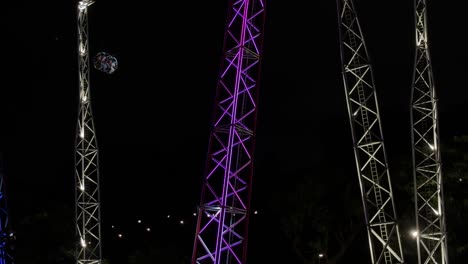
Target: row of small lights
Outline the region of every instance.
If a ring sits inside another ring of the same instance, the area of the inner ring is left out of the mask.
[[[184,225],[184,220],[180,220],[179,223],[180,225]],[[117,236],[117,237],[122,238],[123,236],[123,234],[119,233]],[[148,227],[146,229],[147,232],[150,232],[152,228]],[[137,219],[137,223],[140,224],[142,223],[142,220],[139,219],[138,221]],[[166,219],[167,218],[169,219],[171,216],[172,215],[167,215]],[[254,211],[255,216],[257,213],[258,215],[258,211]],[[113,229],[116,227],[113,225],[110,227]],[[193,213],[193,216],[197,216],[197,214],[195,213]]]
[[[117,234],[118,239],[119,238],[121,238],[124,236],[122,235],[124,234],[121,233]],[[151,230],[150,226],[149,228],[148,226],[146,229],[147,232],[150,232]],[[143,222],[141,220],[137,220],[137,223],[140,224]],[[116,227],[113,225],[110,227],[113,229]],[[181,222],[183,222],[182,220]]]
[[[419,232],[417,230],[414,230],[410,231],[410,233],[413,238],[417,238],[419,236]],[[324,256],[324,254],[323,253],[319,253],[318,256],[319,258],[323,258]]]

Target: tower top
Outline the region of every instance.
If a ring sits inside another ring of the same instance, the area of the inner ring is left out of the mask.
[[[79,9],[82,10],[86,9],[86,8],[91,5],[96,1],[92,0],[81,0],[83,1],[79,1],[78,6]]]

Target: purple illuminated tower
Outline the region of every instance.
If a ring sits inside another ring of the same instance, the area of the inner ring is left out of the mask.
[[[210,137],[209,148],[198,213],[198,218],[192,260],[192,264],[212,263],[217,264],[241,264],[246,262],[248,226],[253,166],[253,157],[257,109],[258,85],[262,48],[265,13],[265,0],[229,0],[223,52],[224,56],[217,87],[217,93]]]

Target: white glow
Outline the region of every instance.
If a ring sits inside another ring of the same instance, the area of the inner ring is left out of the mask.
[[[86,52],[85,45],[84,47],[83,43],[80,43],[79,47],[79,51],[81,56],[85,56]]]
[[[85,189],[84,184],[82,183],[80,183],[79,189],[82,191],[86,190]]]
[[[258,211],[254,211],[255,216],[257,213],[258,215]]]
[[[433,208],[432,209],[435,215],[438,215],[436,216],[440,215],[440,212],[436,210]]]
[[[184,221],[182,219],[179,223],[183,225],[184,223]]]
[[[113,225],[111,226],[112,230],[115,226]]]
[[[82,0],[84,1],[80,1],[78,5],[79,10],[82,11],[95,2],[91,0]]]
[[[320,258],[322,258],[324,256],[321,252],[318,256]]]
[[[170,215],[167,215],[167,218],[170,218]]]
[[[84,138],[84,131],[83,127],[80,131],[80,137],[83,138]]]
[[[80,239],[81,245],[82,247],[86,247],[86,241],[82,238]]]
[[[196,216],[198,214],[194,213],[193,212],[193,216]]]
[[[118,237],[121,238],[122,238],[122,234],[118,234]]]
[[[87,96],[85,95],[83,95],[82,100],[82,102],[86,102],[87,100]]]
[[[136,221],[139,223],[141,223],[141,220]]]
[[[436,147],[430,144],[428,144],[431,150],[435,150],[436,148]]]
[[[417,230],[413,230],[412,232],[411,230],[411,235],[414,239],[415,238],[419,236],[419,232]]]
[[[151,229],[150,228],[146,228],[146,231],[150,232]]]
[[[417,41],[416,44],[418,46],[420,46],[422,42],[422,37],[420,36]]]

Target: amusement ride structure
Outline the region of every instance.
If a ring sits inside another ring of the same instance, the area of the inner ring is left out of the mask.
[[[258,94],[258,84],[262,51],[265,10],[265,0],[242,0],[229,2],[224,44],[223,59],[217,87],[217,93],[209,143],[209,150],[201,194],[192,260],[192,264],[211,263],[215,264],[228,263],[242,264],[246,261],[248,227],[250,208],[251,184],[253,169],[253,163]]]
[[[447,245],[447,237],[446,232],[441,163],[441,157],[439,137],[439,129],[437,109],[437,100],[434,85],[427,30],[427,9],[426,0],[415,0],[415,14],[416,36],[413,84],[411,96],[411,118],[412,128],[411,132],[412,144],[415,206],[416,228],[414,235],[417,242],[418,264],[448,264]]]
[[[343,80],[350,123],[357,170],[363,206],[364,216],[367,232],[371,260],[372,264],[383,263],[387,264],[404,263],[402,246],[400,236],[395,205],[382,130],[381,121],[372,68],[354,4],[352,0],[337,0],[338,19]]]
[[[78,40],[79,100],[78,117],[75,141],[75,198],[76,240],[76,251],[75,255],[77,264],[100,264],[102,260],[101,239],[101,227],[99,169],[98,148],[91,106],[90,77],[89,45],[88,40],[88,8],[94,2],[91,0],[83,0],[78,3]]]
[[[12,250],[12,243],[15,237],[11,229],[9,217],[9,209],[7,203],[5,188],[6,189],[4,170],[3,158],[4,157],[0,156],[0,264],[11,264],[15,263]]]
[[[223,57],[218,78],[207,156],[199,204],[191,264],[245,264],[246,260],[255,146],[258,95],[262,56],[265,18],[265,0],[229,0],[224,39]],[[370,263],[375,264],[401,264],[405,263],[387,158],[372,67],[353,0],[337,0],[337,13],[342,75],[364,216],[370,254]],[[427,11],[426,0],[414,0],[416,35],[415,64],[411,101],[411,132],[413,157],[417,252],[419,264],[448,264],[446,228],[443,195],[437,107],[427,36]],[[79,103],[75,142],[75,188],[76,250],[75,256],[77,264],[102,264],[100,185],[98,148],[91,106],[89,46],[88,39],[88,9],[94,0],[80,0],[77,7],[78,37]],[[7,246],[10,235],[3,177],[0,173],[0,264],[14,263]],[[100,69],[112,73],[118,67],[115,58],[107,57],[101,52]]]

